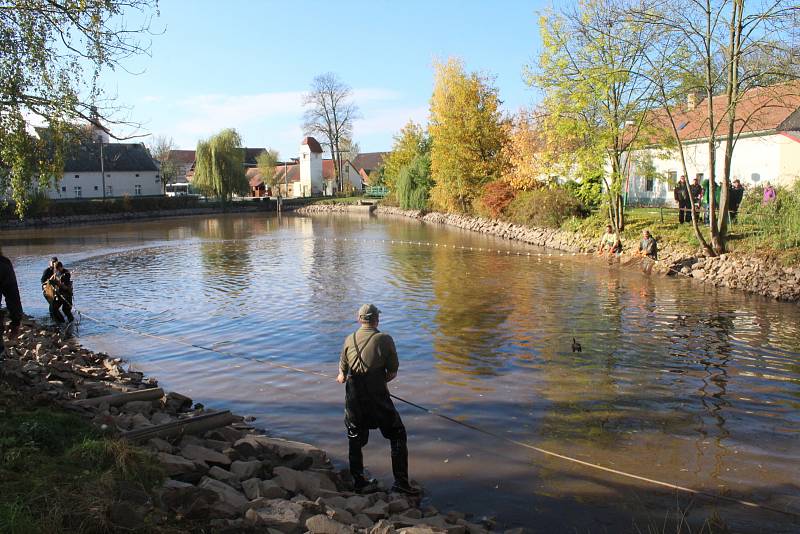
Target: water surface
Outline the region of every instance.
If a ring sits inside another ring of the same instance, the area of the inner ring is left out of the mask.
[[[464,231],[397,218],[340,215],[307,217],[234,214],[115,225],[3,232],[4,252],[15,262],[26,311],[44,320],[47,311],[37,283],[49,255],[58,255],[74,273],[77,308],[104,321],[166,338],[146,338],[83,318],[78,331],[83,345],[125,358],[166,386],[210,405],[252,416],[273,434],[317,443],[341,462],[346,459],[342,388],[332,380],[268,365],[273,362],[335,376],[342,339],[356,327],[354,314],[361,302],[375,302],[383,311],[380,328],[394,336],[401,358],[400,375],[391,385],[395,394],[500,435],[624,471],[800,513],[800,307],[699,284],[691,280],[645,276],[638,271]],[[527,525],[543,531],[596,532],[661,532],[665,517],[691,504],[689,520],[701,522],[715,514],[738,532],[796,532],[800,526],[789,517],[727,504],[696,501],[645,484],[566,464],[398,404],[410,434],[411,474],[429,489],[432,504],[443,510],[454,508],[496,518],[501,525]],[[387,441],[375,432],[364,457],[373,474],[391,483]],[[226,356],[168,341],[178,340],[214,348]],[[573,336],[583,345],[580,354],[570,351]]]

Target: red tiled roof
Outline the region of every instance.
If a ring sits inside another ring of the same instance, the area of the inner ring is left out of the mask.
[[[734,130],[737,134],[770,131],[780,131],[786,122],[787,130],[790,117],[800,108],[800,80],[767,87],[754,88],[744,94],[737,105]],[[673,110],[673,120],[679,129],[679,136],[682,141],[687,141],[708,138],[711,132],[710,123],[707,117],[707,103],[704,99],[698,103],[694,109]],[[712,97],[712,105],[714,112],[717,135],[725,137],[726,131],[726,95]],[[651,112],[651,124],[671,134],[671,126],[665,108]]]
[[[364,170],[367,174],[381,165],[384,159],[390,152],[373,152],[371,153],[363,153],[359,154],[351,161],[351,165],[358,171]]]
[[[312,153],[323,153],[323,150],[319,142],[313,137],[307,136],[302,140],[301,145],[308,145]]]
[[[167,159],[175,162],[182,165],[186,165],[194,163],[195,159],[195,150],[170,150],[169,154]]]

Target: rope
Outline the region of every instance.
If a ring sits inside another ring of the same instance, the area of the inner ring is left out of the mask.
[[[430,415],[471,430],[520,447],[537,452],[541,454],[607,473],[690,494],[772,512],[785,515],[800,521],[800,513],[780,509],[769,506],[675,484],[603,466],[529,444],[454,418],[446,414],[413,402],[390,393],[390,397]],[[333,376],[321,372],[295,367],[289,365],[230,352],[222,351],[176,338],[171,338],[138,330],[128,327],[103,321],[82,312],[77,312],[82,316],[96,323],[141,336],[189,347],[234,358],[247,360],[303,374],[312,375],[327,379],[334,380]]]

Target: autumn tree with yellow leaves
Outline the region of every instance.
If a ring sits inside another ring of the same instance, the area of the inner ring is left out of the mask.
[[[429,132],[432,140],[431,151],[431,172],[435,184],[431,192],[431,200],[435,208],[446,211],[469,212],[473,202],[485,184],[502,176],[505,166],[502,149],[507,137],[507,128],[499,108],[498,91],[489,77],[475,72],[466,74],[462,61],[450,57],[445,63],[435,63],[435,78],[433,94],[431,99]]]
[[[394,142],[391,151],[384,161],[384,169],[383,173],[386,186],[393,192],[396,188],[397,179],[403,169],[410,165],[415,158],[420,155],[429,152],[430,148],[430,139],[423,127],[413,121],[409,121],[394,138]]]

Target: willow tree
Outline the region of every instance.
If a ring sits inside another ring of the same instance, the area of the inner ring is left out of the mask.
[[[114,109],[111,101],[105,98],[98,82],[105,70],[124,66],[125,60],[148,51],[147,37],[151,16],[157,13],[157,0],[89,0],[75,1],[26,0],[0,2],[0,135],[0,188],[2,196],[14,200],[17,214],[23,216],[32,196],[56,185],[63,171],[63,152],[65,143],[70,139],[76,121],[91,121],[99,118],[108,124]],[[31,132],[33,125],[47,126],[45,135],[33,136]]]
[[[206,140],[199,141],[196,150],[195,172],[192,184],[207,196],[212,196],[227,202],[236,194],[244,194],[248,191],[249,185],[244,166],[244,152],[240,135],[233,129],[226,129]]]
[[[446,211],[470,212],[473,202],[485,184],[499,178],[503,173],[505,166],[501,151],[507,137],[507,129],[501,113],[498,90],[487,76],[475,72],[467,74],[460,60],[450,58],[446,63],[435,63],[435,77],[433,94],[431,99],[429,131],[431,138],[431,173],[435,184],[431,191],[431,201],[436,208]]]
[[[624,229],[624,195],[627,167],[626,156],[641,139],[646,111],[652,103],[653,85],[647,78],[635,75],[644,69],[649,44],[653,36],[653,28],[625,16],[625,0],[585,0],[577,6],[565,6],[559,11],[547,11],[540,17],[540,31],[544,45],[538,64],[528,69],[528,83],[543,90],[545,114],[543,133],[550,137],[547,146],[569,146],[570,150],[561,152],[563,164],[577,179],[603,175],[608,195],[610,222],[618,232]]]
[[[410,164],[416,158],[421,155],[430,153],[430,138],[425,130],[418,124],[413,121],[409,121],[394,137],[394,141],[391,150],[384,160],[383,176],[386,185],[391,191],[395,191],[397,180],[402,170]]]

